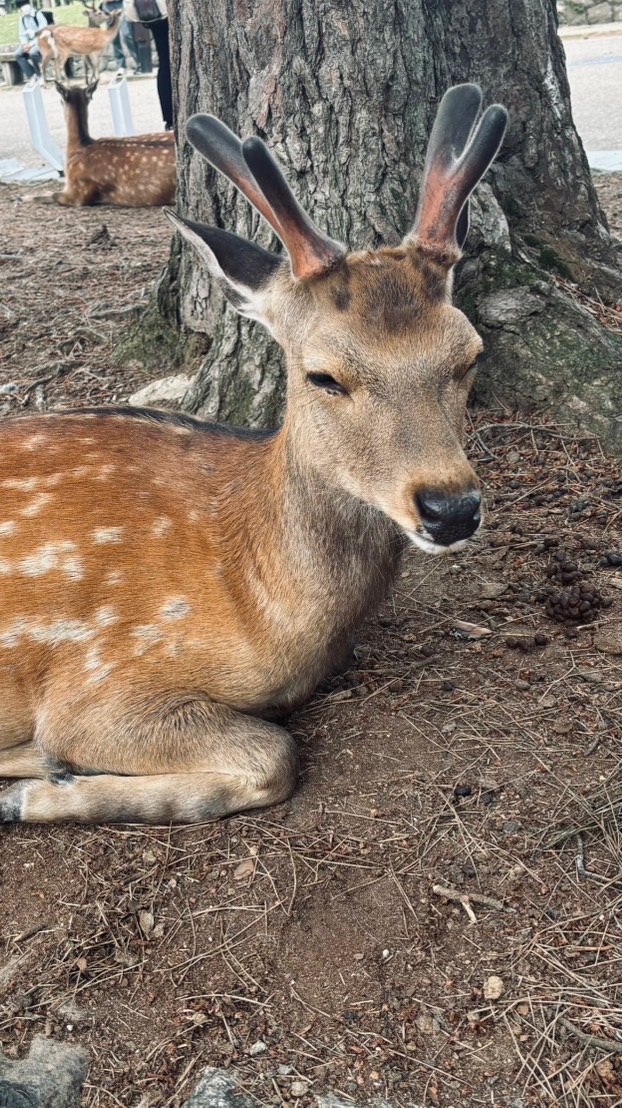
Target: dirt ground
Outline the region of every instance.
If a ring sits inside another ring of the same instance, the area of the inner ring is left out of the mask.
[[[84,1103],[89,1108],[172,1108],[184,1102],[205,1064],[237,1068],[242,1088],[263,1105],[311,1105],[314,1094],[332,1091],[347,1100],[387,1099],[396,1105],[603,1108],[622,1104],[622,533],[622,472],[592,437],[502,411],[475,414],[469,444],[485,486],[489,518],[484,534],[463,554],[446,559],[406,558],[396,595],[361,632],[355,669],[322,688],[291,724],[302,754],[303,773],[295,797],[279,808],[194,827],[8,827],[0,841],[0,1042],[10,1058],[22,1056],[34,1032],[86,1045],[92,1057]],[[57,404],[117,402],[148,378],[140,363],[117,367],[112,352],[167,258],[170,230],[159,211],[64,210],[23,201],[23,189],[0,188],[0,258],[1,410],[41,410]],[[612,223],[622,231],[622,178],[598,180]],[[573,623],[550,617],[573,613],[559,593],[582,586],[584,608]]]

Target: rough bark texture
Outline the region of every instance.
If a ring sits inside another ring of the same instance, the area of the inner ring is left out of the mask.
[[[426,142],[440,97],[451,84],[467,80],[481,84],[487,104],[498,99],[511,110],[510,128],[499,160],[478,192],[473,232],[457,280],[457,298],[485,336],[488,354],[479,394],[512,403],[546,403],[562,416],[583,419],[614,440],[622,396],[613,371],[622,358],[620,340],[605,333],[554,285],[554,275],[565,276],[611,300],[622,294],[622,277],[572,120],[563,49],[556,33],[555,0],[461,0],[452,4],[429,0],[183,0],[175,0],[171,10],[173,67],[177,75],[179,135],[193,111],[213,112],[241,135],[260,134],[269,143],[300,198],[322,228],[354,249],[399,240],[412,223]],[[185,399],[185,406],[211,418],[262,424],[277,420],[282,397],[280,353],[258,326],[241,321],[209,282],[194,257],[184,250],[179,277],[181,317],[189,329],[204,332],[213,339],[197,382]],[[181,139],[179,205],[182,212],[276,246],[258,215]]]

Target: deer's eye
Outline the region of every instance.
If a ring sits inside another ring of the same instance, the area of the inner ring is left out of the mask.
[[[308,373],[307,380],[314,386],[321,389],[331,395],[348,395],[348,390],[335,379],[331,375],[319,373]]]

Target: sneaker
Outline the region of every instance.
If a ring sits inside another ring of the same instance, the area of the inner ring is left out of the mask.
[[[29,88],[36,87],[39,82],[40,78],[34,75],[26,82],[26,87]]]
[[[120,79],[126,76],[126,69],[122,67],[118,68],[115,74],[115,79]]]

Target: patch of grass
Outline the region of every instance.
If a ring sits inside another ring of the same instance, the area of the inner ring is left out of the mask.
[[[78,2],[59,8],[50,8],[54,14],[55,24],[86,26],[87,22],[84,13],[83,3]],[[19,42],[19,33],[18,29],[19,17],[19,11],[14,11],[0,18],[0,48],[11,46],[17,46]]]

